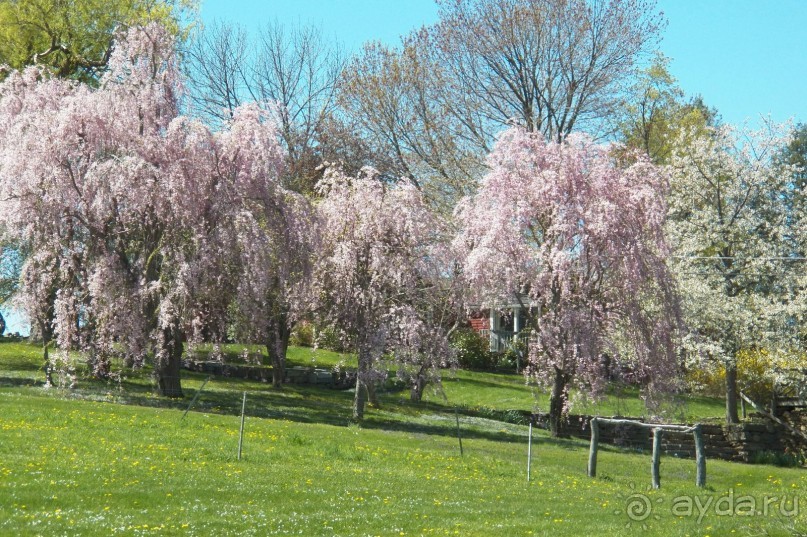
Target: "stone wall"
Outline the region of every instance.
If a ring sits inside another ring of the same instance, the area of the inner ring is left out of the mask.
[[[355,386],[356,375],[354,371],[343,370],[338,372],[328,369],[319,369],[311,367],[286,367],[284,382],[292,384],[311,384],[334,389],[347,389]],[[183,367],[188,370],[218,376],[230,377],[267,382],[272,382],[272,367],[254,365],[232,364],[209,361],[200,361],[184,360]]]

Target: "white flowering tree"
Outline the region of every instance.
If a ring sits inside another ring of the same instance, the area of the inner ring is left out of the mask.
[[[601,360],[604,352],[616,357],[643,381],[646,395],[652,395],[676,380],[675,343],[678,315],[671,279],[664,261],[667,251],[664,229],[666,181],[658,168],[639,156],[636,163],[625,169],[617,168],[606,147],[595,145],[586,136],[572,135],[563,143],[547,143],[542,135],[515,128],[503,132],[488,159],[490,171],[483,180],[478,193],[461,204],[456,217],[464,227],[456,242],[465,249],[464,274],[480,304],[505,304],[515,296],[527,296],[524,306],[533,335],[530,345],[528,375],[550,391],[550,430],[557,436],[562,415],[568,407],[570,386],[594,395],[602,392],[607,380]]]
[[[726,383],[726,416],[729,423],[738,423],[737,400],[737,358],[739,352],[766,349],[771,356],[792,351],[798,344],[788,323],[801,323],[797,279],[804,265],[795,261],[792,239],[804,217],[788,210],[786,201],[791,198],[793,166],[775,162],[775,154],[788,143],[778,127],[768,126],[759,131],[739,130],[725,125],[698,135],[683,134],[670,157],[671,187],[668,230],[675,253],[672,264],[681,291],[690,333],[686,339],[691,368],[724,366]]]

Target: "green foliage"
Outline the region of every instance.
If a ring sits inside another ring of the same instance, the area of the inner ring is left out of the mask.
[[[683,92],[669,71],[670,59],[658,52],[653,63],[641,73],[629,93],[629,98],[623,103],[618,122],[618,130],[627,150],[638,150],[648,155],[655,164],[668,164],[676,140],[681,133],[687,133],[691,136],[700,136],[707,125],[713,126],[719,123],[719,117],[716,110],[705,105],[701,97],[695,97],[687,101]]]
[[[308,322],[301,322],[296,325],[290,336],[289,344],[293,346],[306,347],[314,347],[314,328],[312,324]]]
[[[348,350],[342,337],[338,330],[331,326],[327,326],[323,328],[315,330],[315,334],[313,340],[317,347],[337,352],[344,352]]]
[[[67,2],[60,0],[0,0],[0,65],[5,64],[17,69],[34,64],[50,65],[57,77],[72,78],[92,83],[107,63],[115,32],[128,26],[158,21],[180,36],[188,31],[183,28],[183,22],[195,9],[195,2],[191,0],[78,0]]]
[[[452,347],[456,350],[459,367],[463,369],[480,370],[491,370],[495,368],[497,363],[497,356],[489,350],[489,340],[481,335],[480,333],[469,328],[462,328],[457,330],[452,334],[451,341]]]

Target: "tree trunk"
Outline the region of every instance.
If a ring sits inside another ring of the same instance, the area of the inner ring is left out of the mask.
[[[549,419],[550,433],[552,437],[558,437],[560,429],[563,412],[563,408],[566,401],[566,388],[568,377],[563,371],[556,367],[552,392],[550,398],[550,406]]]
[[[43,342],[43,353],[44,369],[46,380],[46,387],[54,386],[53,379],[53,368],[49,356],[49,342]]]
[[[282,315],[280,319],[275,319],[271,320],[268,332],[270,340],[266,342],[267,351],[272,367],[272,377],[273,387],[278,388],[282,387],[285,377],[285,362],[291,331],[286,320],[286,316]]]
[[[354,399],[353,412],[353,418],[356,420],[362,420],[364,416],[364,410],[366,402],[366,395],[367,379],[369,371],[369,357],[359,346],[358,361],[358,366]]]
[[[183,398],[183,393],[181,387],[180,371],[183,346],[179,321],[175,319],[170,325],[162,329],[161,348],[157,355],[154,372],[157,381],[158,395],[173,398]]]
[[[424,370],[425,366],[421,366],[415,378],[410,391],[410,400],[413,402],[418,402],[422,400],[423,392],[427,383],[426,378],[424,374]]]
[[[272,367],[272,384],[274,388],[281,388],[285,378],[285,357],[278,348],[277,340],[272,341],[267,341],[266,345],[267,351]]]
[[[31,332],[33,333],[36,326],[40,334],[43,348],[43,364],[46,380],[46,386],[54,386],[53,377],[53,372],[54,368],[49,356],[49,347],[52,337],[52,330],[50,327],[48,322],[40,319],[38,322],[32,323],[32,328]]]
[[[0,335],[1,337],[5,333],[6,325],[5,319],[3,318],[2,313],[1,311],[0,314]]]
[[[362,420],[364,416],[365,398],[365,393],[364,384],[361,374],[357,374],[353,410],[353,419],[358,420]]]
[[[410,400],[413,402],[420,402],[426,385],[426,378],[422,375],[418,375],[410,390]]]
[[[732,424],[740,423],[737,406],[737,371],[736,364],[732,359],[731,363],[726,363],[726,417],[727,423]]]

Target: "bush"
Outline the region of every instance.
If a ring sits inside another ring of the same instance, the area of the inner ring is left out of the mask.
[[[807,367],[807,357],[801,356],[793,357],[792,355],[776,356],[763,349],[752,350],[746,349],[737,353],[736,360],[739,388],[753,399],[760,401],[766,401],[770,400],[774,387],[774,381],[777,370],[789,369],[798,370]],[[686,379],[689,386],[692,390],[705,395],[719,397],[725,395],[725,366],[721,363],[713,363],[698,367],[693,367],[686,371]],[[797,379],[794,383],[798,387],[801,383],[801,379]],[[784,363],[778,362],[784,358]],[[780,390],[782,385],[780,380]]]
[[[302,321],[295,327],[290,336],[289,343],[290,345],[302,347],[316,347],[337,352],[344,352],[348,350],[338,331],[332,327],[320,327],[308,321]]]
[[[334,327],[326,327],[319,330],[319,326],[316,330],[314,339],[318,348],[322,348],[336,352],[344,352],[348,350],[339,332]]]
[[[507,349],[499,356],[497,365],[499,369],[513,370],[519,372],[526,367],[526,363],[528,352],[528,346],[527,339],[523,330],[519,335]]]
[[[452,347],[456,350],[459,367],[465,369],[471,369],[490,370],[496,368],[497,358],[495,353],[490,352],[489,347],[489,340],[477,332],[469,328],[464,328],[456,331],[452,334],[451,341]]]
[[[750,457],[751,464],[761,464],[772,465],[782,467],[799,467],[806,465],[805,454],[801,452],[788,452],[782,453],[769,451],[753,452]]]
[[[314,327],[310,322],[302,321],[296,325],[289,338],[289,344],[294,346],[305,347],[313,347],[314,341]]]

